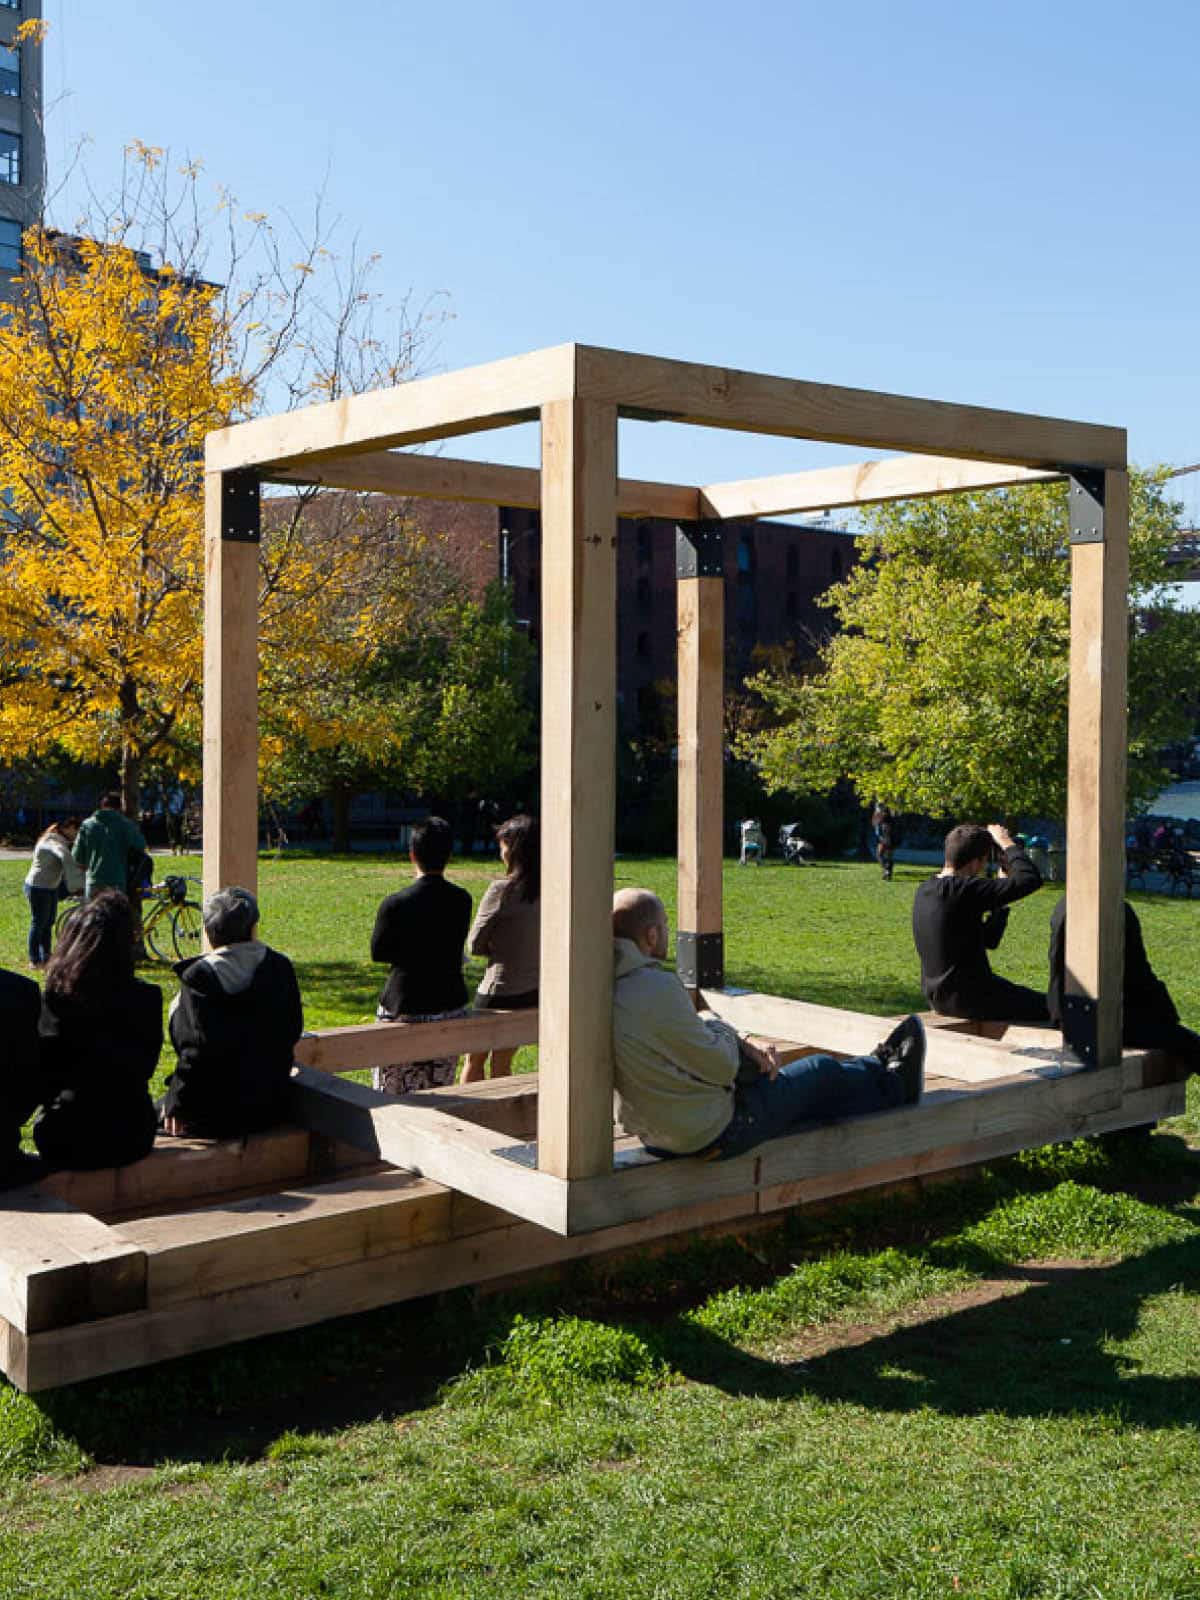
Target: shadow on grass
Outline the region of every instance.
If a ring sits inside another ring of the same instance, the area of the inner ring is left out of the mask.
[[[295,965],[305,1008],[315,1011],[339,1011],[373,1017],[377,1000],[386,976],[386,968],[365,962],[337,961],[297,961]]]
[[[1200,1255],[1193,1240],[1164,1247],[1111,1267],[1049,1265],[995,1270],[990,1278],[1031,1284],[1022,1292],[963,1307],[880,1336],[855,1338],[788,1367],[749,1355],[691,1324],[657,1332],[655,1347],[683,1375],[732,1395],[776,1399],[802,1395],[890,1412],[931,1410],[950,1416],[976,1416],[986,1411],[1020,1418],[1090,1414],[1150,1429],[1200,1424],[1200,1378],[1193,1342],[1183,1361],[1193,1370],[1179,1377],[1139,1373],[1137,1359],[1110,1347],[1135,1332],[1146,1301],[1172,1292],[1195,1293],[1200,1286]]]

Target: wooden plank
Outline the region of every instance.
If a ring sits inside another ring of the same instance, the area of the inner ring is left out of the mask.
[[[293,1113],[296,1120],[309,1128],[354,1145],[372,1156],[467,1193],[556,1232],[565,1231],[567,1184],[548,1172],[528,1169],[498,1153],[514,1146],[513,1138],[447,1115],[427,1092],[392,1098],[360,1084],[301,1067],[293,1083]]]
[[[428,1023],[381,1022],[325,1029],[301,1038],[295,1048],[295,1061],[326,1072],[339,1073],[479,1050],[515,1048],[538,1042],[538,1010],[518,1011],[478,1011],[458,1019]]]
[[[910,1179],[953,1172],[1016,1153],[1010,1132],[1002,1131],[954,1145],[948,1144],[893,1157],[846,1172],[827,1172],[772,1185],[769,1169],[759,1196],[759,1209],[764,1213],[841,1196]],[[1185,1096],[1177,1085],[1127,1094],[1114,1106],[1086,1114],[1082,1118],[1072,1112],[1040,1131],[1043,1144],[1108,1132],[1176,1115],[1184,1109]]]
[[[1126,725],[1126,688],[1128,640],[1128,480],[1126,472],[1105,472],[1104,539],[1099,543],[1072,543],[1067,839],[1068,878],[1065,965],[1066,997],[1081,996],[1097,1002],[1097,1061],[1105,1065],[1121,1054],[1124,920]]]
[[[953,459],[940,456],[910,455],[762,478],[703,485],[699,492],[700,514],[705,517],[754,518],[936,496],[942,494],[1017,486],[1031,482],[1057,481],[1062,474],[1047,470],[1007,466],[993,462]]]
[[[742,1032],[752,1032],[795,1041],[843,1055],[869,1055],[894,1026],[888,1019],[758,993],[736,994],[715,990],[704,990],[704,1000],[709,1009]],[[927,1071],[971,1083],[1008,1078],[1016,1071],[1038,1064],[1033,1058],[1026,1062],[1002,1045],[986,1039],[932,1030],[927,1032]],[[1049,1032],[1045,1048],[1054,1049],[1062,1043],[1056,1034]],[[1063,1058],[1060,1064],[1070,1070],[1078,1070],[1078,1064]]]
[[[269,480],[284,484],[317,484],[351,491],[374,492],[397,497],[486,504],[527,509],[541,509],[541,475],[538,469],[421,455],[408,452],[375,451],[339,459],[327,459],[307,466],[271,469]],[[617,485],[617,512],[623,518],[662,518],[673,522],[697,520],[700,515],[699,492],[695,486],[621,478]]]
[[[419,443],[536,420],[537,410],[545,401],[571,398],[574,385],[574,346],[567,344],[306,408],[238,424],[207,435],[206,466],[211,473],[243,467],[292,466],[336,455]]]
[[[678,677],[678,930],[697,934],[721,934],[723,926],[724,649],[724,578],[719,576],[681,578],[677,584]]]
[[[221,474],[210,472],[205,475],[205,595],[203,745],[203,876],[206,896],[222,886],[239,885],[254,893],[257,886],[258,791],[257,630],[258,545],[222,539]]]
[[[115,1230],[123,1239],[145,1251],[147,1264],[147,1304],[150,1309],[306,1272],[319,1272],[347,1262],[368,1260],[449,1238],[450,1192],[445,1187],[396,1170],[319,1185],[294,1186],[280,1192],[226,1206],[146,1218],[121,1225]]]
[[[708,1201],[683,1213],[670,1211],[634,1224],[572,1239],[559,1236],[521,1221],[466,1237],[230,1291],[74,1329],[63,1329],[8,1343],[0,1336],[0,1352],[11,1380],[31,1393],[267,1334],[280,1332],[469,1284],[489,1282],[579,1258],[624,1249],[690,1229],[714,1226],[753,1213],[753,1194],[730,1201]]]
[[[575,392],[581,399],[615,404],[629,415],[860,446],[1002,462],[1060,471],[1063,463],[1123,469],[1127,458],[1124,429],[783,378],[580,345],[575,346]]]
[[[545,1173],[563,1179],[589,1176],[612,1167],[612,954],[611,911],[614,847],[616,692],[616,407],[555,401],[542,411],[542,704],[541,819],[543,892],[541,902],[539,1161]]]
[[[97,1219],[34,1187],[5,1192],[0,1199],[0,1317],[25,1334],[145,1306],[146,1256]]]

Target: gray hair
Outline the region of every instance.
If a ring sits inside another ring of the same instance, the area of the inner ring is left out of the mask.
[[[255,897],[243,887],[232,886],[215,892],[204,901],[202,916],[206,935],[211,946],[217,948],[250,940],[255,926],[259,920],[259,908]]]

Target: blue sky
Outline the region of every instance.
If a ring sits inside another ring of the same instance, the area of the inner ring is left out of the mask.
[[[353,6],[297,0],[187,6],[168,0],[46,0],[50,182],[81,135],[92,138],[87,165],[102,187],[132,138],[196,157],[249,208],[303,214],[321,186],[344,234],[383,256],[379,282],[389,297],[447,295],[436,367],[456,367],[571,339],[815,379],[1127,425],[1135,461],[1200,461],[1200,319],[1197,315],[1200,9],[1185,1],[952,3],[662,0],[433,6],[364,0]],[[703,430],[629,426],[622,435],[623,471],[699,482],[789,469],[839,457],[828,448]],[[531,460],[530,429],[455,443],[456,452]]]

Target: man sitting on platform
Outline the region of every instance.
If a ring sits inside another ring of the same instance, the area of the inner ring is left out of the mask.
[[[1018,1022],[1046,1022],[1048,1018],[1044,994],[993,975],[986,951],[997,949],[1007,925],[1009,906],[1039,889],[1042,875],[1002,825],[959,824],[945,838],[943,871],[919,885],[913,904],[913,934],[921,965],[921,988],[933,1010],[942,1014],[982,1020]],[[986,871],[994,850],[999,850],[1001,868],[999,876],[989,879]]]
[[[209,1138],[241,1137],[287,1120],[294,1047],[304,1028],[300,992],[292,962],[256,939],[259,911],[255,898],[245,888],[233,887],[214,892],[204,903],[203,922],[212,953],[177,964],[180,991],[169,1012],[169,1033],[179,1059],[159,1107],[163,1130],[170,1134]]]
[[[35,1181],[47,1170],[41,1158],[20,1151],[21,1128],[42,1099],[39,1073],[41,992],[34,980],[0,969],[0,1029],[5,1045],[3,1067],[0,1071],[0,1190]]]
[[[1182,1060],[1192,1074],[1200,1071],[1200,1036],[1182,1024],[1176,1007],[1164,983],[1151,968],[1145,948],[1140,923],[1131,905],[1124,903],[1123,1043],[1129,1047],[1161,1050]],[[1051,1021],[1061,1028],[1064,1014],[1065,934],[1066,898],[1061,899],[1051,916],[1050,975],[1047,1002]]]
[[[716,1018],[699,1016],[677,975],[658,965],[667,955],[668,923],[662,900],[646,889],[626,889],[615,894],[613,908],[615,967],[613,1033],[618,1120],[656,1156],[734,1157],[768,1139],[792,1132],[813,1121],[857,1115],[915,1103],[922,1093],[925,1041],[921,1021],[910,1016],[869,1056],[846,1061],[817,1053],[781,1066],[775,1047],[756,1045]]]

